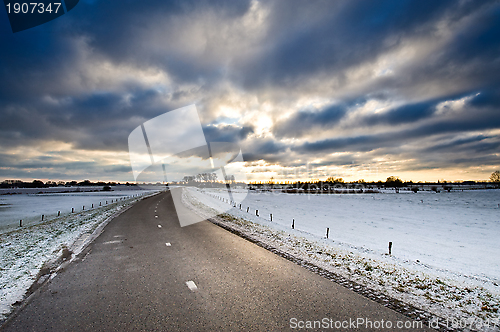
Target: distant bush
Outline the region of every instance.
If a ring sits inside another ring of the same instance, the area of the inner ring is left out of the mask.
[[[417,193],[419,191],[418,187],[412,187],[411,190],[415,193]]]
[[[500,171],[496,170],[498,171],[493,172],[490,177],[491,182],[495,183],[497,187],[500,187]]]
[[[104,186],[102,190],[105,191],[111,191],[111,187],[107,185],[105,186]]]
[[[388,177],[385,183],[385,187],[399,188],[404,186],[404,184],[402,180],[398,177],[394,176],[389,176],[391,177]]]

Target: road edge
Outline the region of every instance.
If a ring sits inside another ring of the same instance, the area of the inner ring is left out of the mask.
[[[70,260],[65,257],[64,250],[62,255],[55,260],[46,262],[46,264],[52,264],[53,268],[49,272],[44,274],[40,273],[26,292],[25,297],[7,317],[7,318],[0,322],[0,332],[37,296],[43,291],[57,274],[63,271],[72,263],[80,259],[86,254],[89,247],[102,233],[107,225],[114,219],[127,211],[137,203],[143,200],[164,193],[161,190],[160,192],[142,197],[124,208],[117,211],[102,222],[82,243],[78,248],[74,246],[81,238],[76,239],[70,247],[77,251],[74,253],[70,250]]]
[[[307,260],[297,257],[290,253],[279,249],[252,236],[239,229],[230,226],[227,221],[224,221],[222,217],[217,216],[205,219],[217,226],[222,228],[250,242],[308,270],[353,291],[362,296],[380,304],[415,321],[422,321],[424,326],[428,326],[429,322],[434,321],[438,322],[438,327],[428,327],[441,332],[461,332],[470,330],[458,329],[454,329],[446,325],[441,317],[414,306],[393,298],[387,295],[367,287],[333,272],[327,270]]]

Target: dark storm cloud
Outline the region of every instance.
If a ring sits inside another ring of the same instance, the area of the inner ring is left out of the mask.
[[[334,138],[308,142],[292,147],[292,151],[295,151],[306,154],[312,154],[320,152],[334,152],[357,151],[364,152],[390,146],[398,146],[414,142],[418,142],[418,140],[434,135],[465,133],[474,131],[500,128],[500,117],[497,116],[498,112],[498,108],[491,108],[481,111],[470,107],[470,111],[465,114],[460,114],[452,119],[440,119],[428,124],[422,124],[406,130],[398,130],[376,134],[372,134]],[[464,144],[458,139],[457,144]]]
[[[181,80],[197,79],[219,71],[219,68],[198,68],[197,63],[204,63],[197,59],[178,56],[173,49],[171,54],[156,55],[149,49],[140,46],[143,41],[138,33],[146,28],[154,32],[156,22],[161,30],[166,21],[187,15],[195,11],[213,10],[220,13],[221,18],[243,15],[248,8],[248,2],[242,1],[143,1],[139,4],[135,1],[121,1],[119,5],[106,1],[95,1],[89,2],[81,1],[75,12],[47,24],[16,34],[11,33],[7,20],[0,21],[0,44],[4,46],[0,55],[0,74],[3,78],[0,82],[0,101],[16,103],[32,100],[36,101],[46,94],[54,96],[68,96],[65,80],[69,77],[78,79],[80,68],[76,67],[81,50],[76,48],[73,42],[82,36],[88,44],[89,51],[117,64],[130,63],[145,68],[152,65],[167,68],[170,74],[174,74]],[[90,103],[84,111],[92,112],[95,106]],[[129,93],[125,88],[117,94]],[[99,102],[97,99],[89,102]],[[188,25],[192,22],[184,22]]]
[[[57,174],[56,172],[63,174],[75,172],[76,173],[86,169],[86,172],[95,173],[98,171],[108,173],[114,172],[117,173],[130,173],[130,167],[121,165],[101,165],[97,162],[93,161],[65,161],[57,152],[53,155],[49,155],[27,159],[22,157],[14,156],[7,154],[0,154],[0,164],[5,167],[4,172],[8,172],[24,174],[24,172],[28,172],[41,175],[36,177],[47,177],[42,174],[49,172]]]
[[[255,139],[242,145],[243,155],[243,159],[249,162],[261,160],[265,160],[272,163],[280,163],[285,161],[287,157],[287,153],[288,147],[284,144],[270,138],[265,138],[261,139]]]
[[[249,86],[258,86],[264,81],[283,84],[298,84],[296,80],[320,72],[336,72],[374,58],[380,54],[396,47],[406,38],[424,36],[435,32],[435,23],[446,15],[450,15],[457,20],[477,10],[488,3],[458,5],[457,1],[406,1],[389,0],[373,2],[369,1],[322,2],[319,9],[319,3],[280,1],[273,2],[271,39],[256,61],[250,63],[242,79]],[[316,7],[320,19],[308,21],[303,18],[308,11],[308,7]],[[471,35],[471,40],[477,36]]]
[[[50,141],[70,143],[75,149],[126,151],[128,134],[141,123],[170,110],[196,102],[202,112],[215,114],[220,100],[226,98],[218,87],[224,84],[263,103],[273,101],[273,92],[285,89],[285,98],[293,106],[297,100],[317,97],[335,102],[321,109],[304,108],[273,124],[270,136],[259,137],[257,128],[246,124],[222,125],[208,115],[203,128],[208,141],[239,142],[244,149],[245,160],[263,160],[284,165],[298,165],[306,157],[339,151],[354,153],[390,149],[398,150],[406,143],[423,141],[432,136],[449,135],[450,139],[436,142],[417,151],[405,151],[422,160],[444,152],[457,154],[449,157],[450,165],[463,159],[459,154],[466,150],[472,160],[484,160],[489,165],[492,159],[488,156],[499,146],[496,135],[471,133],[500,128],[498,113],[500,106],[500,42],[500,5],[493,1],[354,1],[316,1],[270,0],[259,3],[268,16],[263,15],[262,36],[253,40],[248,34],[253,25],[238,32],[229,24],[241,21],[252,9],[251,1],[120,1],[83,1],[69,14],[39,27],[13,34],[6,20],[0,21],[0,144],[1,148],[31,146]],[[436,49],[424,56],[416,56],[396,69],[389,75],[372,79],[369,83],[349,77],[347,70],[363,68],[387,53],[421,40],[435,41]],[[350,129],[358,133],[365,129],[365,133],[318,140],[309,136],[330,130],[368,102],[381,99],[398,106],[380,113],[358,116]],[[438,115],[437,105],[471,95],[462,112],[445,117]],[[0,166],[32,167],[20,155],[10,158],[2,157]],[[60,160],[33,159],[35,164],[71,170],[73,166]],[[165,82],[142,79],[140,73],[148,71],[165,74]],[[99,169],[100,165],[82,162],[74,167]],[[350,160],[331,159],[320,164],[346,163]],[[287,138],[307,139],[302,143],[288,143]],[[331,77],[338,79],[335,87],[324,81]],[[389,127],[384,132],[370,130],[378,126]],[[339,91],[348,85],[353,87],[347,91]],[[316,86],[324,89],[315,95]]]
[[[395,87],[399,85],[407,85],[411,88],[416,83],[423,84],[434,81],[441,85],[438,89],[459,93],[472,89],[487,89],[492,85],[497,87],[500,82],[500,77],[496,74],[500,69],[500,64],[497,60],[500,49],[500,44],[497,37],[500,32],[500,7],[498,2],[467,2],[464,10],[457,10],[452,6],[448,14],[453,19],[449,24],[458,24],[459,21],[467,18],[474,17],[473,22],[465,27],[456,31],[440,51],[432,54],[418,63],[408,66],[405,71],[400,73],[399,77],[390,79],[385,82],[388,86]]]
[[[102,128],[103,123],[107,125],[111,124],[116,121],[120,121],[127,120],[135,116],[146,120],[164,113],[172,109],[172,104],[163,102],[162,96],[157,90],[149,89],[133,88],[135,89],[128,89],[124,92],[98,92],[69,99],[69,110],[60,113],[67,115],[60,117],[54,117],[53,121],[68,121],[63,125],[71,125],[69,122],[85,127],[95,124]],[[141,119],[136,119],[133,124],[139,125]]]
[[[363,122],[368,125],[387,124],[392,125],[396,125],[404,123],[413,122],[426,118],[434,114],[435,110],[436,103],[437,102],[433,101],[420,102],[422,103],[407,104],[382,113],[369,115],[364,118]]]
[[[113,181],[120,181],[124,182],[134,180],[127,174],[131,171],[129,166],[102,166],[96,163],[90,165],[83,162],[82,164],[70,169],[63,166],[51,168],[8,168],[2,171],[2,176],[9,179],[47,179],[62,180],[66,181],[71,180],[76,180],[80,181],[89,178],[98,180]]]
[[[493,136],[476,135],[476,136],[464,138],[455,139],[451,141],[443,143],[439,143],[423,150],[428,153],[431,152],[447,152],[459,150],[461,151],[468,150],[478,151],[491,150],[497,148],[499,143],[497,142],[483,142],[486,140],[493,138]]]
[[[419,170],[434,170],[450,168],[450,167],[466,169],[470,167],[477,167],[477,165],[490,166],[496,166],[500,164],[500,157],[493,155],[478,155],[473,158],[468,158],[467,156],[454,158],[453,155],[439,156],[433,155],[429,155],[417,160],[418,162],[401,165],[400,170],[413,172]],[[462,178],[461,180],[467,180]]]
[[[306,133],[318,128],[323,129],[328,128],[338,123],[346,114],[350,108],[357,106],[363,105],[365,101],[364,99],[360,99],[340,104],[331,105],[319,110],[307,109],[301,110],[293,114],[288,118],[282,121],[278,122],[273,126],[272,131],[276,137],[299,137]]]
[[[334,128],[339,122],[349,111],[362,106],[366,103],[366,100],[357,100],[352,102],[328,106],[319,111],[307,109],[296,112],[286,119],[278,122],[274,125],[272,131],[277,138],[288,137],[301,137],[314,130]],[[436,111],[436,107],[439,103],[467,96],[467,94],[461,95],[445,96],[438,99],[428,100],[416,103],[410,103],[379,113],[367,115],[357,118],[356,125],[370,126],[381,125],[397,125],[414,122],[432,117]],[[489,96],[484,98],[490,98],[490,94]]]
[[[254,129],[251,127],[240,127],[233,125],[221,125],[217,126],[213,125],[205,126],[204,125],[203,129],[207,142],[232,142],[236,143],[247,138],[248,135],[254,132]]]
[[[357,158],[351,155],[345,155],[334,158],[329,158],[322,162],[315,162],[310,163],[308,164],[312,167],[335,166],[360,166],[359,162],[359,158]],[[356,162],[353,160],[357,160]]]
[[[163,67],[178,79],[176,83],[219,74],[219,68],[203,67],[203,62],[198,59],[179,56],[175,51],[164,54],[156,54],[149,49],[141,46],[143,36],[136,34],[146,28],[154,32],[155,24],[161,29],[170,20],[189,15],[195,11],[202,12],[208,10],[219,12],[223,18],[240,16],[248,10],[248,2],[242,1],[144,1],[140,3],[133,1],[123,1],[119,4],[107,2],[81,2],[76,11],[50,23],[13,35],[6,20],[0,21],[0,43],[5,46],[0,54],[0,123],[2,147],[11,147],[36,144],[44,140],[52,140],[70,143],[76,148],[106,150],[127,150],[127,138],[131,131],[142,122],[168,111],[184,105],[180,94],[187,95],[183,90],[170,90],[162,92],[132,83],[107,91],[95,86],[83,72],[92,68],[81,67],[82,52],[88,52],[99,61],[105,60],[116,66],[132,64],[140,69],[152,66]],[[46,103],[47,96],[57,99],[57,103]],[[248,129],[241,131],[242,139]],[[186,27],[193,22],[185,21]],[[84,40],[83,46],[77,43]]]
[[[436,122],[429,125],[424,125],[418,126],[413,129],[401,132],[401,138],[406,138],[423,137],[431,135],[435,135],[449,133],[458,133],[463,132],[465,133],[480,130],[486,130],[500,128],[500,119],[497,115],[496,117],[497,111],[492,109],[486,112],[480,113],[477,111],[471,110],[467,117],[458,118],[456,119],[436,121]]]
[[[134,1],[121,1],[119,5],[108,1],[103,1],[79,5],[81,13],[80,17],[69,27],[70,31],[83,34],[90,37],[90,45],[109,58],[117,62],[131,62],[139,65],[148,64],[164,68],[179,81],[195,81],[201,78],[207,78],[218,77],[222,75],[220,67],[207,64],[204,60],[204,55],[200,54],[188,56],[182,49],[168,48],[168,44],[173,42],[168,39],[160,39],[149,44],[150,35],[158,38],[164,29],[163,37],[172,30],[177,30],[178,34],[183,34],[182,29],[187,29],[195,23],[196,18],[191,16],[194,13],[200,13],[215,12],[221,20],[238,17],[247,12],[250,1],[217,0],[211,1],[182,0],[162,1],[149,0],[138,3]],[[154,43],[158,43],[159,49],[166,48],[162,53],[154,49]],[[196,40],[185,42],[195,44]]]
[[[500,86],[496,86],[498,87],[490,87],[479,92],[479,94],[472,99],[470,104],[473,106],[478,107],[494,107],[498,108],[500,105]]]
[[[13,147],[39,140],[58,140],[74,144],[76,148],[127,151],[127,137],[133,129],[145,121],[170,110],[168,106],[158,101],[158,92],[149,89],[143,90],[136,89],[128,91],[128,99],[122,93],[99,92],[73,97],[68,97],[56,103],[48,103],[42,99],[38,101],[32,100],[5,104],[1,109],[3,120],[0,124],[1,134],[5,146]],[[140,109],[140,114],[136,111]]]
[[[433,117],[437,111],[437,107],[440,103],[457,100],[477,93],[476,89],[475,91],[468,91],[464,93],[449,95],[445,95],[440,97],[415,103],[408,103],[398,107],[393,108],[387,111],[379,113],[367,115],[359,119],[359,124],[371,126],[378,125],[397,125],[415,122]],[[479,106],[475,101],[478,97],[476,95],[468,105],[470,107]],[[488,90],[486,98],[491,98],[491,94]],[[445,105],[445,109],[450,107]]]
[[[293,151],[296,151],[304,154],[322,152],[333,152],[356,151],[370,151],[380,146],[381,142],[387,144],[392,141],[391,135],[386,134],[378,135],[363,135],[351,137],[344,137],[331,139],[327,139],[313,142],[307,142],[292,148]]]
[[[500,8],[498,6],[487,9],[469,28],[453,38],[452,42],[447,47],[445,56],[460,61],[466,61],[477,58],[486,59],[497,59],[500,46],[497,39],[500,32],[500,23],[498,19],[500,14]],[[479,5],[485,5],[487,2],[483,2]],[[468,3],[469,6],[476,4]]]

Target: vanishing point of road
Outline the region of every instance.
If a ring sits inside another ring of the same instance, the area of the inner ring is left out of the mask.
[[[110,222],[99,237],[82,252],[76,260],[40,289],[39,293],[3,327],[2,331],[262,331],[311,331],[316,330],[359,331],[402,331],[431,330],[424,325],[423,329],[403,328],[412,325],[408,318],[270,252],[207,221],[180,228],[171,194],[167,191],[139,202]],[[327,325],[308,328],[315,320]]]

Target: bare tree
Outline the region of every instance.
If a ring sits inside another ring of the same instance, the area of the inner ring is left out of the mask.
[[[328,177],[325,182],[333,184],[343,184],[344,182],[344,180],[342,178]]]
[[[195,181],[195,177],[193,176],[186,176],[183,178],[183,182],[189,182],[187,183]]]
[[[495,183],[498,187],[500,184],[500,171],[496,170],[498,171],[494,171],[491,175],[490,178],[491,182]]]
[[[230,182],[232,184],[236,183],[235,182],[235,176],[233,175],[226,175],[225,180],[227,181],[225,182]]]
[[[217,174],[215,173],[210,173],[210,181],[212,182],[216,182],[217,180]]]

